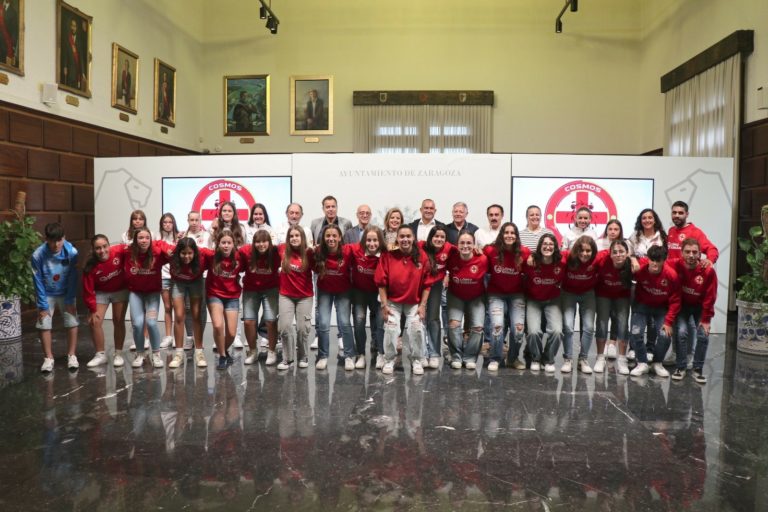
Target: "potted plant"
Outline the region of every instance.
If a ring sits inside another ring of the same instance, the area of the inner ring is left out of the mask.
[[[21,323],[20,302],[34,303],[35,297],[32,268],[30,264],[30,258],[41,242],[41,236],[33,227],[35,218],[26,216],[25,204],[26,192],[18,191],[16,198],[15,208],[0,213],[12,215],[11,220],[6,220],[0,223],[0,268],[0,342],[21,337]]]
[[[736,278],[741,285],[737,295],[738,318],[737,327],[737,346],[738,350],[749,353],[761,355],[768,355],[768,236],[768,205],[764,205],[761,210],[761,226],[754,226],[749,229],[749,238],[739,238],[739,248],[745,252],[747,262],[750,268],[750,272]]]

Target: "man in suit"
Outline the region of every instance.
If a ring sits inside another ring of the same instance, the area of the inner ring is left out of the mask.
[[[436,208],[434,200],[428,199],[423,199],[420,209],[421,218],[415,220],[409,224],[415,234],[418,241],[426,241],[429,231],[436,225],[444,226],[445,224],[435,219]]]
[[[125,58],[124,63],[124,67],[121,76],[121,81],[120,96],[125,106],[130,107],[132,77],[130,71],[130,67],[129,60]]]
[[[358,220],[358,225],[353,227],[345,232],[344,235],[343,240],[345,244],[355,244],[359,243],[364,231],[370,224],[372,213],[370,206],[364,204],[357,207],[356,215]]]
[[[77,27],[77,19],[71,18],[69,24],[69,32],[64,35],[61,45],[62,56],[61,71],[61,83],[67,86],[84,91],[88,90],[86,73],[88,56],[85,54],[83,40],[87,35],[80,33]]]
[[[305,114],[306,130],[327,130],[328,128],[327,120],[325,116],[324,103],[322,99],[318,97],[318,92],[315,88],[309,91],[309,99],[306,105]]]
[[[335,197],[328,195],[322,201],[324,216],[319,218],[314,219],[311,223],[310,228],[312,232],[315,244],[319,243],[321,234],[324,227],[330,224],[336,224],[340,229],[343,236],[346,231],[352,228],[352,224],[349,220],[337,216],[337,201]]]

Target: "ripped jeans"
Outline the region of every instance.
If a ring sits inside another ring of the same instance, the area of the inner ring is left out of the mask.
[[[452,361],[467,362],[475,362],[479,353],[483,335],[483,324],[485,316],[485,306],[484,297],[480,296],[474,299],[466,301],[452,294],[449,289],[447,296],[449,321],[448,344]],[[463,322],[465,314],[470,328],[468,339],[465,344],[463,337]]]
[[[403,334],[403,355],[407,349],[409,353],[411,362],[421,360],[423,354],[424,338],[424,326],[422,321],[418,315],[418,304],[406,304],[389,301],[388,305],[390,313],[384,324],[384,348],[385,362],[394,361],[397,354],[397,341],[400,331],[400,319],[404,314],[406,318],[405,327]]]
[[[129,307],[131,319],[133,336],[136,347],[139,353],[143,352],[145,348],[144,327],[146,326],[150,340],[151,350],[157,352],[160,348],[160,335],[158,330],[157,321],[160,299],[160,292],[155,292],[143,293],[130,291],[129,296]]]
[[[313,297],[293,298],[280,294],[278,300],[278,332],[283,344],[283,361],[303,360],[307,353],[307,341],[310,334]],[[296,322],[296,330],[294,331],[293,325],[294,317]]]
[[[523,294],[514,294],[510,295],[488,295],[488,307],[491,323],[491,359],[501,363],[503,350],[505,315],[505,308],[508,314],[510,329],[510,341],[508,355],[508,360],[513,363],[519,356],[519,350],[524,338],[526,302]]]

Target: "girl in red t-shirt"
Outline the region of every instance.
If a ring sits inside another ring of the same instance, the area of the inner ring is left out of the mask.
[[[435,369],[439,368],[441,353],[442,334],[441,329],[441,301],[446,281],[446,265],[449,253],[454,246],[447,241],[447,233],[445,227],[441,225],[436,225],[430,229],[426,242],[419,242],[419,246],[423,249],[428,258],[430,265],[429,279],[431,283],[429,296],[426,307],[426,339],[425,356],[427,364],[423,366]]]
[[[371,349],[371,360],[376,359],[376,368],[380,368],[384,365],[383,332],[383,324],[378,297],[378,289],[374,280],[375,271],[378,266],[381,253],[385,248],[384,236],[382,230],[376,226],[368,226],[362,233],[359,244],[352,245],[351,277],[352,287],[353,326],[357,359],[354,367],[360,369],[365,368],[365,348],[367,343],[366,328],[366,317],[370,315],[370,323],[372,344]]]
[[[195,349],[194,354],[195,364],[199,367],[206,367],[207,363],[203,351],[202,339],[205,322],[203,317],[202,304],[204,296],[204,281],[203,274],[207,266],[209,257],[202,254],[194,238],[182,238],[178,242],[174,250],[169,267],[172,282],[171,291],[174,313],[175,355],[168,367],[174,368],[180,366],[183,361],[184,353],[183,345],[185,336],[185,326],[188,297],[189,310],[192,320],[191,324]]]
[[[632,281],[632,271],[629,256],[629,246],[625,240],[618,239],[612,242],[609,250],[610,258],[604,261],[598,268],[598,279],[595,289],[597,307],[596,336],[597,360],[594,367],[594,372],[603,373],[605,366],[605,357],[606,341],[613,330],[618,343],[617,370],[619,374],[628,375],[629,371],[626,354],[628,342],[628,323],[630,308],[630,300]],[[611,326],[610,332],[608,326],[610,320]]]
[[[278,331],[283,344],[282,361],[288,367],[297,358],[299,369],[308,367],[307,352],[307,340],[310,334],[313,297],[312,268],[314,264],[314,257],[312,249],[307,247],[307,240],[303,228],[291,225],[286,234],[287,243],[278,245],[280,260],[278,309]],[[293,326],[294,320],[296,324],[295,332]]]

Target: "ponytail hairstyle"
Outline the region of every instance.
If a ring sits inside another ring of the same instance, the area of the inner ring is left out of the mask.
[[[233,241],[233,245],[235,244],[235,239],[231,231],[225,230],[217,234],[215,242],[215,247],[214,264],[213,269],[215,274],[220,275],[222,262],[226,259],[230,261],[233,267],[236,267],[237,261],[237,249],[234,245],[233,249],[229,256],[224,256],[219,247],[221,240],[227,237],[231,238]]]
[[[515,266],[519,269],[519,268],[522,263],[521,244],[518,227],[512,222],[505,222],[500,228],[496,240],[491,244],[495,247],[497,254],[497,264],[503,264],[504,260],[504,251],[507,250],[504,241],[504,234],[507,227],[512,227],[516,238],[509,252],[511,252]]]
[[[215,224],[216,228],[212,230],[212,236],[214,239],[218,239],[218,235],[227,231],[230,231],[234,242],[235,248],[241,247],[245,242],[245,236],[239,220],[236,206],[234,202],[230,201],[226,201],[219,206]],[[233,211],[233,218],[227,226],[222,218],[221,211],[225,206],[229,206]]]
[[[544,240],[548,239],[552,241],[554,245],[554,251],[552,257],[554,263],[556,264],[560,261],[562,257],[558,244],[556,237],[551,233],[544,233],[539,239],[536,250],[532,255],[535,265],[537,268],[541,266],[543,259],[541,252],[542,245]]]
[[[363,254],[367,255],[367,248],[366,243],[367,235],[372,232],[376,234],[379,244],[378,254],[386,250],[386,243],[384,239],[384,235],[382,229],[377,226],[368,225],[364,230],[362,234],[360,240],[359,244],[362,250]]]
[[[133,240],[134,236],[133,220],[140,219],[144,222],[143,227],[147,227],[147,220],[146,215],[143,210],[137,209],[132,212],[129,219],[129,224],[128,228],[126,232],[127,238]]]
[[[298,255],[301,259],[301,264],[300,271],[304,271],[308,268],[307,245],[307,240],[303,228],[296,226],[290,226],[286,233],[286,240],[284,254],[281,263],[281,271],[287,273],[291,273],[291,260],[294,255]],[[291,233],[295,232],[299,233],[301,241],[298,250],[295,250],[289,243]]]
[[[632,285],[632,276],[631,263],[629,255],[629,249],[628,245],[625,240],[621,239],[617,239],[611,243],[609,251],[612,253],[613,248],[618,245],[622,246],[627,252],[627,257],[623,265],[620,270],[620,278],[622,283],[625,288],[630,289]]]
[[[92,270],[100,261],[97,256],[94,248],[97,241],[102,240],[106,241],[109,246],[109,241],[106,235],[102,234],[97,234],[91,238],[91,251],[84,265],[83,270],[84,274],[89,274]]]
[[[446,239],[447,244],[447,232],[444,226],[440,225],[435,225],[429,231],[426,242],[424,246],[424,250],[428,258],[430,265],[430,275],[433,276],[437,275],[438,271],[438,265],[436,259],[436,255],[442,248],[439,249],[434,246],[433,239],[437,232],[442,231]]]
[[[337,232],[339,236],[339,243],[336,255],[335,256],[340,266],[343,259],[343,236],[341,230],[337,224],[328,224],[322,229],[317,252],[315,254],[315,265],[317,269],[318,278],[323,278],[326,273],[326,262],[329,257],[332,256],[325,240],[325,234],[329,231],[333,230]]]
[[[582,206],[578,208],[574,214],[573,221],[575,226],[576,222],[576,218],[580,212],[584,211],[588,213],[589,215],[589,222],[590,220],[588,227],[592,225],[592,211],[589,207],[585,206]]]
[[[165,212],[161,217],[159,223],[159,229],[158,233],[161,239],[166,241],[166,232],[163,228],[163,223],[166,219],[170,219],[173,224],[171,233],[172,237],[171,243],[175,243],[178,237],[179,230],[178,229],[176,220],[173,214],[169,212]]]
[[[190,249],[194,251],[194,256],[190,264],[191,269],[193,274],[198,274],[200,267],[200,256],[198,247],[194,238],[188,237],[184,237],[178,241],[174,249],[171,260],[171,265],[174,270],[178,270],[182,267],[181,256],[181,252],[186,249]]]
[[[582,250],[585,245],[590,247],[592,252],[588,264],[591,264],[594,260],[597,254],[597,248],[596,243],[593,238],[587,235],[581,235],[574,243],[573,248],[569,253],[567,259],[567,265],[569,269],[574,270],[580,266],[582,262],[579,257]]]
[[[406,224],[402,224],[397,231],[398,239],[400,231],[406,230],[410,231],[413,236],[414,240],[409,256],[410,256],[413,262],[416,267],[420,267],[421,261],[421,257],[420,250],[416,242],[416,238],[415,234],[413,230],[410,226]],[[435,227],[432,228],[434,231]]]
[[[274,260],[274,256],[277,250],[272,243],[271,235],[265,230],[259,230],[254,233],[251,248],[251,255],[249,265],[249,269],[252,273],[256,271],[258,261],[262,260],[266,260],[267,265],[266,268],[271,273],[273,272],[272,263]],[[256,248],[256,242],[268,242],[268,247],[264,254],[258,252]]]

